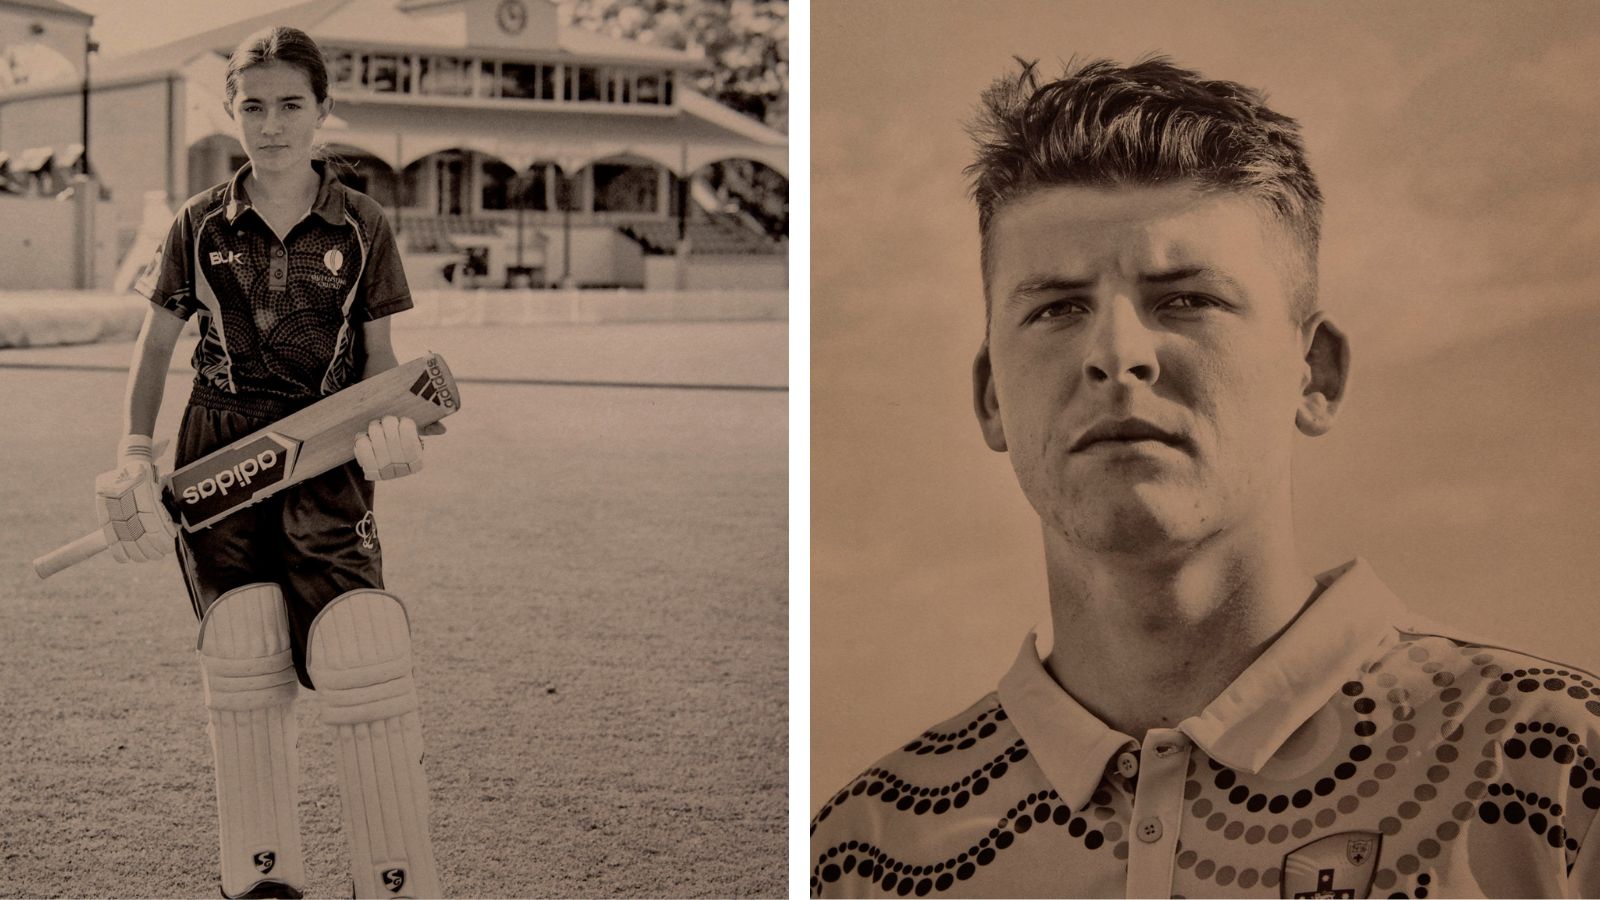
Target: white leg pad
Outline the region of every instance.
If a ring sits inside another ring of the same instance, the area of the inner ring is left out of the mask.
[[[214,760],[220,829],[222,889],[229,897],[242,894],[261,881],[273,880],[303,890],[306,879],[296,810],[299,769],[296,749],[297,729],[293,706],[299,684],[293,667],[286,610],[278,585],[252,584],[228,592],[211,604],[201,623],[198,645]]]
[[[428,792],[422,764],[423,748],[407,616],[400,599],[384,592],[365,590],[344,593],[326,606],[311,625],[306,664],[317,691],[324,699],[324,720],[334,728],[345,831],[349,845],[356,898],[442,897],[428,829]]]

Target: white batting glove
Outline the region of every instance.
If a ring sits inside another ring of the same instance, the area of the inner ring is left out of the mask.
[[[128,435],[119,443],[117,468],[98,475],[95,485],[97,517],[112,555],[118,562],[142,562],[158,559],[172,552],[176,528],[170,516],[160,501],[160,486],[154,466],[150,436]]]
[[[402,477],[419,471],[423,466],[422,443],[415,421],[411,418],[390,415],[371,422],[366,432],[356,439],[355,455],[367,479],[373,481]]]

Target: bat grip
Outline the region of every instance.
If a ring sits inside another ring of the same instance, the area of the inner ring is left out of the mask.
[[[34,560],[31,565],[39,578],[43,579],[95,556],[107,548],[104,534],[99,528]]]

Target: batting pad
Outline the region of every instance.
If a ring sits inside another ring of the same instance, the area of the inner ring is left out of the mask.
[[[397,597],[380,591],[358,590],[341,595],[324,608],[311,624],[306,667],[324,700],[324,721],[334,727],[345,831],[349,843],[356,898],[437,897],[442,895],[428,831],[428,794],[422,765],[423,749],[406,610]]]
[[[252,584],[225,593],[209,607],[201,623],[198,644],[215,766],[221,843],[222,890],[229,897],[242,895],[262,881],[278,881],[300,890],[306,884],[296,807],[299,772],[296,749],[297,729],[293,708],[298,686],[292,660],[286,611],[280,588],[274,584]]]

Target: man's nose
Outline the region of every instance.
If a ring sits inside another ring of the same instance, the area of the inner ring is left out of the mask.
[[[1091,322],[1088,351],[1085,356],[1084,367],[1085,376],[1092,383],[1155,383],[1161,373],[1157,357],[1155,336],[1144,320],[1135,300],[1130,297],[1120,296],[1114,298],[1100,309]]]

